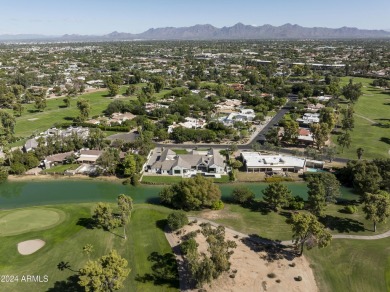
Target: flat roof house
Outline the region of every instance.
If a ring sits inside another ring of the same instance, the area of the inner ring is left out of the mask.
[[[292,156],[272,155],[264,155],[258,152],[242,152],[241,155],[243,161],[246,168],[247,172],[266,172],[270,171],[275,172],[284,172],[288,171],[293,172],[297,172],[304,171],[306,164],[306,159],[296,157]]]

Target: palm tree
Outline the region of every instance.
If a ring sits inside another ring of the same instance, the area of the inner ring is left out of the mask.
[[[86,255],[87,254],[89,260],[90,255],[94,250],[94,248],[92,244],[87,244],[83,247],[83,251]]]

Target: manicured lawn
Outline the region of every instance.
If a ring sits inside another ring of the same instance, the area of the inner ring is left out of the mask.
[[[42,171],[45,173],[63,173],[67,170],[73,170],[77,169],[80,165],[81,164],[65,164],[63,165],[59,165],[52,167],[50,169],[46,169]]]
[[[362,90],[363,94],[354,106],[355,114],[355,127],[351,134],[352,141],[349,149],[344,149],[344,153],[342,153],[340,148],[338,156],[353,159],[357,159],[356,149],[362,147],[364,150],[363,158],[371,159],[374,158],[388,158],[390,149],[390,128],[385,126],[390,125],[390,91],[385,92],[381,89],[373,87],[369,84],[374,80],[367,78],[353,78],[354,83],[361,82],[363,86]],[[337,145],[337,136],[333,134],[332,141]],[[349,80],[347,77],[342,79],[342,84],[346,84]],[[377,125],[382,123],[384,126]]]
[[[93,245],[94,250],[89,258],[96,259],[114,249],[128,260],[131,272],[125,283],[126,287],[122,291],[136,291],[177,291],[178,285],[177,281],[169,281],[155,277],[155,273],[151,268],[153,262],[148,260],[148,256],[155,251],[159,255],[169,254],[171,250],[163,232],[157,222],[166,218],[170,210],[163,207],[148,205],[136,205],[132,214],[132,218],[127,230],[128,239],[124,240],[121,236],[123,232],[122,227],[111,232],[107,232],[100,229],[88,229],[83,226],[91,214],[95,204],[76,204],[72,205],[58,205],[54,207],[67,215],[61,224],[46,230],[29,232],[13,236],[1,237],[0,254],[0,267],[2,274],[18,275],[20,279],[22,275],[47,275],[49,279],[48,283],[2,283],[0,291],[73,291],[65,280],[71,276],[84,265],[88,258],[82,251],[83,246],[89,243]],[[43,239],[47,244],[33,255],[23,256],[17,253],[16,243],[30,239]],[[56,266],[62,261],[69,263],[70,269],[60,271]],[[154,279],[155,281],[147,280],[143,282],[138,279]],[[144,276],[150,274],[150,278]]]
[[[274,212],[265,212],[264,208],[259,204],[255,204],[254,207],[244,207],[234,204],[225,203],[225,209],[218,211],[211,211],[215,214],[212,217],[214,221],[236,230],[249,234],[256,234],[263,237],[275,240],[291,240],[291,227],[285,222],[289,216],[291,211],[286,210],[282,210],[278,213]],[[339,211],[343,209],[342,205],[330,204],[326,209],[321,221],[325,226],[329,228],[330,232],[334,234],[342,233],[346,234],[373,235],[382,233],[390,229],[390,222],[377,224],[377,233],[373,233],[373,225],[371,221],[366,220],[360,205],[358,208],[358,212],[354,214],[346,214]],[[208,218],[209,211],[193,212],[202,217]]]
[[[106,96],[107,92],[105,90],[100,92],[88,93],[84,94],[79,97],[72,98],[70,107],[68,108],[64,107],[63,98],[51,99],[47,100],[47,106],[43,112],[37,112],[33,104],[29,104],[25,105],[25,110],[21,117],[16,118],[15,136],[28,137],[34,133],[38,133],[51,127],[56,123],[60,123],[72,121],[76,117],[79,115],[79,111],[76,105],[79,98],[87,99],[90,103],[91,107],[90,117],[103,114],[102,113],[113,100],[112,98]],[[133,97],[129,97],[124,100],[133,99]]]
[[[180,155],[181,154],[186,154],[190,153],[186,151],[188,150],[182,149],[172,149],[172,152],[173,150],[176,154]]]
[[[43,208],[30,208],[26,209],[19,209],[11,210],[4,212],[0,213],[0,236],[5,236],[16,235],[32,231],[37,230],[47,229],[54,226],[58,224],[65,219],[65,213],[64,213],[57,209]]]
[[[314,249],[309,251],[305,251],[305,254],[311,263],[320,291],[332,292],[333,291],[363,291],[368,292],[389,291],[390,287],[390,267],[389,263],[390,253],[390,238],[372,241],[346,240],[333,240],[329,247],[322,249]]]
[[[168,184],[172,184],[180,182],[183,178],[179,176],[150,176],[144,175],[142,179],[142,183],[153,184],[157,184],[161,185]]]

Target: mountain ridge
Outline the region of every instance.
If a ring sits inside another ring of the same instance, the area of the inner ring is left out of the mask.
[[[232,26],[226,26],[218,28],[210,24],[198,24],[193,26],[183,27],[171,27],[151,28],[141,33],[136,34],[114,31],[108,34],[102,35],[90,35],[68,34],[60,36],[46,36],[37,34],[31,35],[26,34],[12,35],[0,35],[0,40],[11,40],[14,36],[14,40],[51,39],[68,41],[73,40],[100,40],[104,41],[113,40],[225,40],[264,39],[330,39],[377,38],[390,38],[390,32],[385,30],[376,30],[360,29],[353,27],[328,28],[324,27],[305,27],[295,24],[286,23],[280,26],[275,26],[267,24],[259,26],[247,25],[240,22]]]

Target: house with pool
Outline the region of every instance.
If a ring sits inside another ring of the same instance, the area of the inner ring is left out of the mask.
[[[259,152],[241,152],[241,157],[247,172],[270,172],[275,173],[290,172],[301,173],[306,171],[306,167],[307,159],[293,156],[286,156],[278,154],[276,155],[263,154]]]

